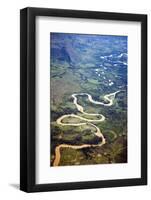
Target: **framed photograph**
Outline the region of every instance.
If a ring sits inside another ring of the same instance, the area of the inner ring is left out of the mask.
[[[27,192],[33,192],[78,189],[113,187],[140,185],[147,185],[147,15],[103,12],[68,10],[40,8],[26,8],[21,10],[20,15],[20,134],[20,189]]]

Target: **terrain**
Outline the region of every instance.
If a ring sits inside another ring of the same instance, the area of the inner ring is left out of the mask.
[[[51,130],[50,145],[51,149],[50,156],[50,166],[56,166],[77,165],[92,164],[127,163],[127,36],[112,36],[94,35],[76,34],[50,33],[50,57],[51,63],[50,84]]]

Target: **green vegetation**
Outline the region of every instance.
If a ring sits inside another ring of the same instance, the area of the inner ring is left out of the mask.
[[[65,33],[64,36],[55,34],[58,35],[51,39],[51,59],[50,82],[51,125],[51,139],[50,143],[51,149],[51,167],[55,158],[55,148],[61,144],[77,145],[88,144],[97,144],[100,142],[100,138],[95,135],[96,129],[88,124],[80,126],[62,126],[57,124],[56,120],[60,117],[67,114],[74,114],[89,119],[99,119],[100,117],[82,114],[77,109],[73,103],[73,98],[71,95],[74,93],[86,93],[91,94],[94,100],[106,103],[108,102],[103,99],[104,95],[120,90],[121,92],[117,93],[113,105],[108,107],[106,106],[95,105],[90,102],[86,96],[78,96],[78,103],[83,106],[85,112],[90,113],[96,113],[104,115],[106,119],[102,122],[93,122],[93,124],[97,126],[103,134],[106,140],[106,144],[100,147],[92,147],[80,149],[79,150],[68,148],[61,148],[61,158],[59,166],[72,165],[98,164],[123,163],[127,162],[127,66],[122,63],[122,59],[126,62],[123,57],[118,56],[123,52],[127,52],[127,40],[121,37],[112,39],[108,39],[109,37],[102,36],[102,40],[95,36],[88,37],[76,36],[75,38],[70,35],[70,38]],[[83,123],[86,121],[72,117],[62,119],[64,123]],[[109,55],[113,55],[108,58],[104,57]]]

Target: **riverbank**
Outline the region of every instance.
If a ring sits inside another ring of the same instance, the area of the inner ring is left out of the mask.
[[[88,99],[91,103],[104,106],[112,106],[115,98],[116,94],[120,92],[121,91],[116,91],[116,92],[104,95],[104,100],[108,101],[106,103],[93,100],[92,96],[90,94],[86,93],[76,93],[72,94],[73,99],[73,103],[76,107],[78,111],[86,115],[97,116],[97,117],[100,116],[100,119],[89,119],[73,114],[64,115],[60,117],[56,120],[57,124],[64,126],[83,126],[89,123],[89,125],[95,128],[96,130],[96,132],[94,132],[95,135],[100,138],[100,143],[96,144],[91,144],[74,145],[62,144],[58,145],[55,149],[55,158],[53,164],[53,166],[58,166],[60,161],[61,156],[60,149],[63,148],[81,149],[84,148],[100,146],[104,145],[106,142],[103,134],[101,131],[93,122],[102,122],[105,120],[105,116],[101,114],[89,113],[85,112],[83,106],[78,103],[78,96],[87,96]],[[77,118],[85,122],[80,123],[65,123],[62,121],[66,118],[71,118],[69,117]]]

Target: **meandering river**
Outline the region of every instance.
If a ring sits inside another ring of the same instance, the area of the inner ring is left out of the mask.
[[[55,149],[55,158],[53,164],[53,166],[58,166],[60,161],[61,156],[60,151],[61,148],[65,148],[80,149],[90,147],[95,147],[104,145],[106,142],[103,134],[99,128],[95,125],[94,126],[93,122],[102,122],[105,120],[105,116],[101,114],[89,113],[85,112],[83,106],[78,103],[78,96],[87,96],[88,99],[91,103],[104,106],[112,106],[115,98],[116,94],[120,92],[121,91],[116,91],[116,92],[104,95],[104,100],[108,101],[107,102],[107,103],[102,102],[93,100],[92,96],[90,94],[86,93],[76,93],[72,94],[73,100],[73,104],[76,106],[77,110],[85,115],[90,116],[95,116],[100,118],[98,119],[88,119],[84,117],[79,116],[74,114],[70,114],[64,115],[60,117],[56,120],[57,124],[64,126],[83,126],[88,124],[94,128],[95,128],[96,131],[94,133],[96,136],[100,138],[100,143],[96,144],[90,144],[74,145],[62,144],[58,145]],[[66,118],[72,118],[77,118],[83,121],[84,122],[78,123],[65,123],[62,121]]]

